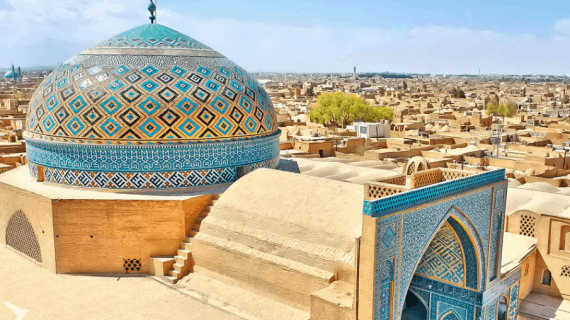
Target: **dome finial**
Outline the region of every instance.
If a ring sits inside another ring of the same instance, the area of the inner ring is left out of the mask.
[[[150,0],[150,5],[149,3],[148,9],[151,14],[152,15],[148,18],[151,20],[151,24],[154,24],[156,19],[156,15],[155,14],[156,10],[156,6],[153,0]]]

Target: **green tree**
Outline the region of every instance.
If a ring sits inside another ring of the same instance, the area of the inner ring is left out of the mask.
[[[510,116],[511,114],[511,109],[506,105],[502,104],[496,105],[498,104],[488,104],[487,110],[486,111],[487,115],[499,116],[506,117]]]
[[[372,107],[365,103],[363,99],[355,95],[347,95],[343,92],[336,92],[334,93],[324,93],[319,96],[317,102],[317,106],[313,108],[309,114],[311,120],[319,123],[339,125],[344,128],[347,124],[352,122],[356,119],[362,119],[366,121],[378,121],[382,119],[393,120],[393,110],[383,107]]]

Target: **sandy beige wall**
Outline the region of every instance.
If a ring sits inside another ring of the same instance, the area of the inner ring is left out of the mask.
[[[11,216],[20,210],[25,214],[33,229],[41,249],[42,262],[42,266],[51,271],[56,272],[56,267],[54,249],[54,243],[53,222],[51,213],[52,207],[51,200],[15,187],[6,185],[0,183],[0,244],[6,245],[6,227]]]
[[[151,267],[151,256],[160,255],[172,255],[179,248],[181,240],[185,238],[185,214],[181,201],[95,200],[54,200],[53,213],[57,269],[57,273],[124,273],[123,259],[141,259],[141,268],[140,273],[150,273]]]

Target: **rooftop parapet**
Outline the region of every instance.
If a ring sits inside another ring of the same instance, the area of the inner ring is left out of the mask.
[[[436,168],[417,172],[410,175],[403,174],[376,181],[368,182],[365,187],[364,214],[378,217],[414,206],[427,201],[431,201],[501,181],[505,180],[505,170],[501,169],[482,173],[478,173],[471,171],[456,170],[443,168]]]

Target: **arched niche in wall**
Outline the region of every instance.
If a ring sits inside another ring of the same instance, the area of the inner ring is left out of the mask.
[[[41,263],[42,259],[41,250],[36,235],[32,226],[25,214],[20,210],[11,216],[6,227],[6,243],[7,245]]]
[[[508,218],[507,231],[513,233],[535,238],[537,238],[538,232],[538,224],[541,218],[541,215],[529,210],[521,210],[516,212],[509,215]]]

